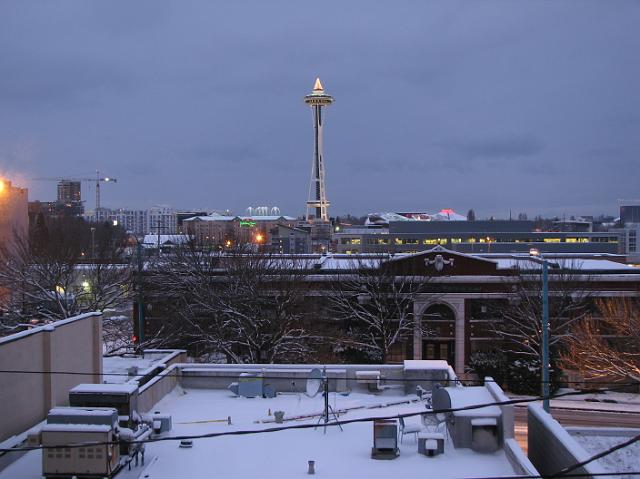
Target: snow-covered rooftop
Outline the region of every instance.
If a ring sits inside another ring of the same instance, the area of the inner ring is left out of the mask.
[[[123,394],[133,394],[138,388],[138,384],[79,384],[70,390],[71,393],[100,393]]]
[[[637,271],[636,267],[607,259],[584,259],[578,258],[574,259],[560,258],[549,258],[549,262],[554,262],[565,268],[575,270],[606,270],[629,271]],[[524,258],[488,258],[498,263],[497,269],[509,269],[516,268],[536,270],[541,269],[543,265]]]
[[[212,470],[221,477],[251,477],[274,478],[297,477],[307,474],[307,461],[315,460],[317,475],[334,478],[388,478],[390,474],[398,476],[454,477],[514,475],[514,471],[503,451],[490,454],[480,454],[467,449],[455,449],[449,441],[442,456],[428,458],[418,454],[416,440],[407,435],[400,446],[400,456],[394,461],[379,461],[371,459],[372,435],[372,422],[345,424],[342,431],[335,427],[312,429],[293,430],[240,436],[229,436],[195,440],[192,449],[180,449],[176,442],[147,443],[147,454],[154,457],[142,475],[148,479],[173,479],[177,477],[209,477]],[[172,435],[188,435],[251,429],[258,430],[274,426],[270,411],[283,410],[286,417],[320,412],[324,406],[322,396],[310,398],[303,394],[284,394],[271,399],[257,398],[236,398],[229,391],[176,388],[153,408],[172,415],[173,423]],[[331,392],[329,401],[335,410],[357,408],[340,415],[341,420],[425,411],[424,404],[417,402],[384,407],[385,404],[413,400],[416,396],[352,393],[346,397]],[[316,423],[318,419],[312,418],[284,424]],[[405,419],[408,424],[421,424],[418,416]],[[232,419],[231,427],[224,421],[229,415]]]

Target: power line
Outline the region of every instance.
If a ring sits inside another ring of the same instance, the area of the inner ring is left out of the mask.
[[[515,475],[510,476],[483,476],[477,477],[459,478],[462,479],[548,479],[552,477],[548,475]],[[588,474],[589,477],[606,476],[606,477],[615,476],[624,476],[631,475],[640,474],[640,471],[634,471],[630,472],[613,472],[591,473]],[[566,478],[567,477],[575,477],[584,478],[587,476],[583,473],[569,473],[558,477]]]
[[[640,441],[640,435],[636,435],[636,436],[628,440],[614,446],[606,450],[596,454],[585,460],[563,469],[549,476],[551,478],[559,477],[563,477],[567,474],[572,472],[592,462],[608,455],[618,450],[628,446],[636,442]]]
[[[379,379],[391,382],[430,382],[439,383],[447,381],[456,381],[462,384],[482,384],[489,382],[504,384],[542,384],[543,380],[512,380],[498,381],[494,379],[487,381],[483,379],[473,380],[465,380],[457,379],[453,380],[446,378],[442,379],[424,378],[388,378],[382,377]],[[89,372],[67,371],[22,370],[0,370],[0,373],[13,374],[31,374],[64,375],[94,376],[125,377],[131,378],[148,376],[152,371],[145,374],[144,370],[133,376],[128,373],[101,373]],[[613,385],[622,388],[628,386],[637,386],[638,382],[594,381],[588,381],[587,384],[592,385]],[[273,376],[263,375],[259,377],[264,379],[281,380],[303,381],[307,378],[296,376]],[[238,374],[232,375],[204,374],[198,374],[193,377],[206,377],[224,379],[238,379]],[[549,380],[548,383],[577,384],[585,384],[585,381],[555,381]],[[162,377],[185,377],[180,373],[167,373]],[[246,371],[259,373],[254,366]],[[335,377],[328,380],[339,380],[348,378]],[[243,364],[238,364],[236,369],[242,369]],[[203,371],[208,371],[204,367]],[[583,392],[580,394],[585,394],[588,392]]]
[[[138,441],[130,441],[131,444],[141,444],[159,442],[203,439],[227,436],[237,436],[269,433],[290,430],[317,428],[318,424],[310,423],[285,426],[279,426],[256,430],[241,430],[209,433],[197,435],[187,435],[151,438]],[[500,406],[531,402],[545,399],[541,397],[494,402],[455,408],[446,408],[424,412],[409,413],[386,416],[369,417],[328,422],[323,426],[340,426],[350,424],[368,422],[383,419],[395,419],[411,417],[427,414],[450,413],[460,411],[478,409],[490,406]],[[519,479],[542,479],[562,477],[584,477],[583,473],[571,473],[577,469],[634,443],[640,441],[640,434],[626,441],[590,457],[586,460],[572,465],[550,475],[534,475],[518,476]],[[6,449],[0,449],[0,453],[66,448],[79,448],[83,447],[117,445],[118,441],[94,442],[88,442],[51,446],[40,445]],[[635,474],[640,474],[640,471],[628,472],[595,473],[589,475],[596,476],[623,476]],[[468,479],[504,479],[500,476],[488,477],[470,478]],[[549,398],[571,395],[576,393],[563,393],[556,395],[549,395]],[[599,392],[606,392],[609,390],[592,390]]]
[[[321,426],[340,426],[354,423],[369,422],[380,419],[395,419],[411,417],[427,414],[448,413],[478,409],[490,406],[501,406],[534,402],[545,399],[542,395],[536,397],[493,402],[471,405],[455,408],[445,408],[434,410],[427,410],[419,412],[360,418],[346,420],[332,421]],[[315,428],[319,425],[312,423],[279,426],[255,430],[241,430],[207,433],[199,435],[187,435],[150,438],[139,441],[129,441],[133,444],[184,440],[203,439],[226,436],[249,435],[276,432],[287,430]],[[45,449],[71,448],[117,444],[117,442],[103,442],[97,441],[53,446],[29,446],[17,448],[0,449],[0,453],[27,451]],[[568,395],[575,395],[575,392],[548,395],[548,398],[560,397]],[[604,392],[609,391],[606,389],[593,391]]]

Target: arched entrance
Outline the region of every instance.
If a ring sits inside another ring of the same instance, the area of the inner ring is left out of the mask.
[[[455,365],[455,313],[449,305],[438,303],[427,307],[422,313],[421,317],[423,328],[427,334],[423,335],[422,354],[422,359],[435,360],[445,360],[451,365]]]

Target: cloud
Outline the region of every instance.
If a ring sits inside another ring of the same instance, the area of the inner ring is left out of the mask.
[[[535,137],[527,135],[515,135],[493,138],[469,139],[460,139],[437,143],[436,146],[440,148],[446,156],[467,160],[511,160],[524,158],[534,156],[540,154],[544,149],[544,143],[539,139]]]

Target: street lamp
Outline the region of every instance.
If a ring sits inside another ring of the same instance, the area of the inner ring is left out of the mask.
[[[531,249],[529,259],[534,262],[542,265],[542,366],[542,384],[543,406],[544,410],[548,413],[550,412],[550,403],[549,399],[550,391],[549,352],[549,309],[548,286],[548,270],[549,266],[557,270],[560,266],[558,263],[548,261],[543,259],[539,250],[535,249]]]
[[[143,246],[141,241],[136,237],[137,246],[136,250],[137,254],[137,285],[138,315],[138,333],[137,338],[139,351],[142,357],[144,357],[143,343],[145,339],[144,337],[145,317],[145,310],[143,289],[142,282],[144,266],[143,251]]]
[[[95,260],[95,233],[96,229],[95,227],[91,227],[91,259],[94,260]]]

